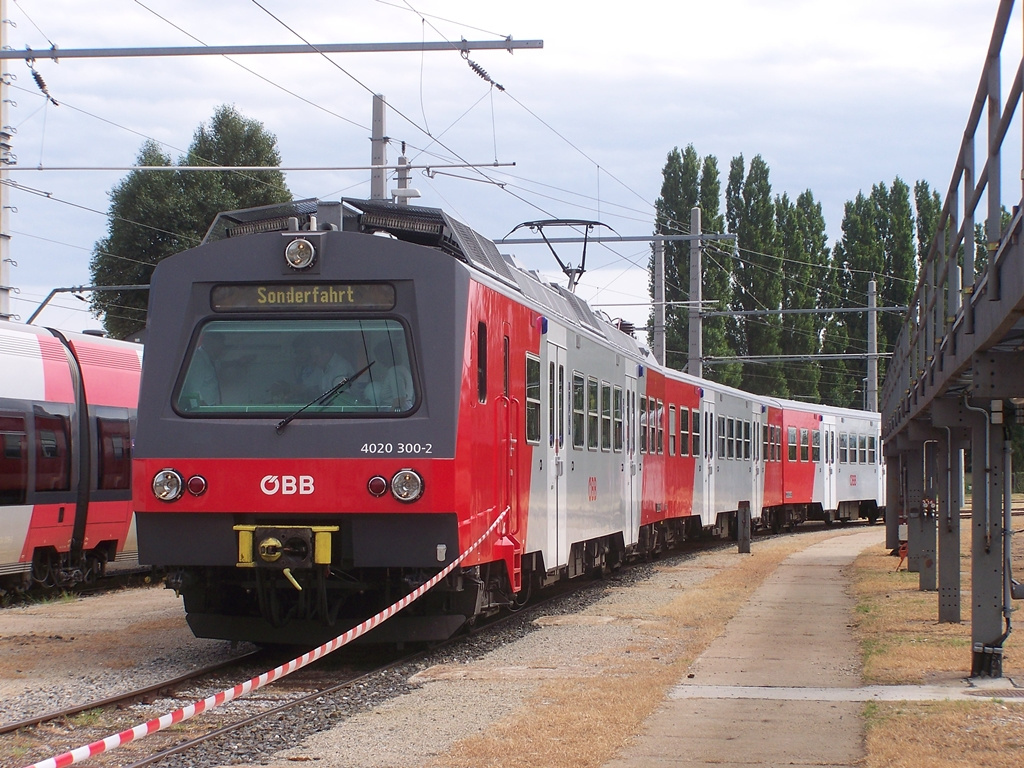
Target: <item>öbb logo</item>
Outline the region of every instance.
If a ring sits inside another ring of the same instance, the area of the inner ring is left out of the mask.
[[[283,476],[268,475],[261,478],[260,489],[266,495],[292,495],[296,494],[307,495],[314,493],[314,477],[305,475],[296,477],[287,475]]]

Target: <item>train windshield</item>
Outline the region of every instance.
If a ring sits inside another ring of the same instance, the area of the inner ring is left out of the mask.
[[[174,397],[175,409],[184,416],[286,416],[307,405],[301,418],[329,416],[374,416],[409,413],[418,400],[406,328],[395,319],[263,320],[216,320],[204,324],[186,359]]]

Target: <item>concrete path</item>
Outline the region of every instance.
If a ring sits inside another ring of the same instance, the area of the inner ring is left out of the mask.
[[[885,530],[873,528],[862,533],[830,539],[788,557],[752,596],[747,604],[691,668],[688,678],[671,691],[667,700],[649,720],[646,729],[624,757],[607,764],[606,768],[661,768],[691,766],[736,767],[802,765],[841,767],[855,766],[864,754],[861,714],[866,689],[860,688],[859,650],[851,626],[855,601],[846,591],[848,566],[864,548],[882,542]]]

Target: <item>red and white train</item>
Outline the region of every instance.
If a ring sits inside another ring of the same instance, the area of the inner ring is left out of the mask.
[[[137,547],[131,499],[131,453],[142,358],[142,346],[85,334],[64,333],[38,327],[3,323],[0,328],[0,591],[21,590],[35,584],[64,587],[90,581],[103,574],[108,563],[116,561],[136,562]]]
[[[504,512],[501,528],[434,589],[374,632],[379,640],[444,638],[475,617],[524,601],[533,587],[603,569],[708,532],[731,534],[741,505],[749,504],[754,520],[771,528],[812,518],[830,521],[879,516],[884,486],[877,413],[815,406],[753,395],[663,368],[636,341],[567,290],[545,283],[500,254],[493,243],[438,210],[372,201],[306,202],[220,215],[202,245],[161,262],[153,275],[134,467],[134,489],[142,563],[169,569],[168,585],[182,594],[190,626],[198,636],[272,643],[322,643],[412,591],[465,551]]]

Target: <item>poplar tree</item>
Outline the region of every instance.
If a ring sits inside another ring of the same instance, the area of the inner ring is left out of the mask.
[[[775,212],[768,167],[761,156],[757,155],[752,160],[743,182],[742,192],[736,226],[740,256],[735,266],[736,286],[735,305],[742,310],[776,311],[782,307],[782,258],[776,235]],[[776,315],[743,317],[740,323],[747,353],[768,356],[781,354],[782,317]],[[789,394],[782,362],[747,363],[743,368],[742,387],[750,392],[784,397]]]
[[[915,254],[915,222],[910,199],[910,188],[897,176],[888,190],[886,216],[888,225],[883,240],[884,253],[882,274],[878,282],[878,305],[883,307],[908,306],[916,287],[917,273]],[[878,314],[878,350],[890,352],[905,321],[905,314],[888,311]],[[883,378],[886,367],[884,357],[879,364],[879,377]]]
[[[292,198],[280,171],[251,172],[132,171],[110,191],[108,235],[95,244],[90,269],[94,285],[148,285],[155,264],[168,256],[199,244],[217,212],[288,201]],[[233,106],[223,105],[216,110],[210,123],[198,126],[187,153],[177,165],[280,166],[275,137],[258,121],[242,116]],[[94,292],[90,306],[96,317],[102,317],[105,330],[110,335],[121,339],[145,327],[148,290]],[[135,164],[142,166],[171,166],[171,160],[154,141],[145,142]]]
[[[917,256],[919,264],[925,259],[935,237],[942,208],[942,202],[939,193],[931,189],[927,181],[918,180],[914,188],[914,199],[916,215],[916,234]]]
[[[655,235],[675,235],[689,233],[690,210],[697,204],[700,163],[692,143],[681,153],[677,147],[669,152],[663,171],[663,182],[660,196],[656,202],[656,218]],[[689,300],[689,265],[688,244],[684,241],[665,241],[664,248],[666,319],[665,348],[667,366],[681,370],[687,362],[688,336],[688,314],[679,303]],[[649,274],[649,294],[654,297],[654,256],[652,247]],[[648,327],[654,327],[654,314],[652,310]]]
[[[691,143],[681,152],[675,147],[669,154],[664,168],[661,194],[656,203],[656,234],[689,234],[692,207],[699,206],[702,212],[702,232],[721,233],[724,227],[724,220],[720,210],[721,185],[716,157],[709,155],[701,159]],[[690,259],[690,243],[685,241],[665,242],[666,355],[668,366],[683,370],[689,357],[689,311],[685,304],[672,303],[689,301]],[[719,302],[720,309],[727,309],[731,298],[731,255],[722,251],[719,245],[711,242],[703,246],[702,294],[707,306],[716,306],[711,302]],[[703,319],[703,349],[706,356],[728,356],[733,354],[726,337],[727,318],[715,317]],[[739,364],[706,368],[705,374],[708,378],[734,385],[739,383]],[[654,295],[652,253],[651,262],[650,293]]]
[[[828,255],[827,240],[821,206],[814,201],[813,194],[808,190],[801,194],[794,204],[786,194],[776,198],[776,221],[784,263],[783,310],[809,310],[819,306],[820,292]],[[787,361],[785,371],[790,397],[807,402],[820,402],[818,385],[821,374],[819,362],[812,359],[821,349],[820,338],[824,323],[817,314],[786,314],[782,318],[781,346],[783,354],[791,356],[804,356],[808,359]]]
[[[705,308],[727,311],[732,299],[732,246],[725,250],[717,241],[708,241],[702,248],[702,296]],[[710,233],[723,233],[725,229],[725,219],[720,209],[721,183],[717,160],[712,154],[704,158],[701,174],[699,203],[702,214],[702,231]],[[730,317],[715,316],[703,318],[703,354],[710,357],[730,357],[736,354],[730,343]],[[739,362],[704,367],[704,377],[737,388],[741,382],[742,366]]]

